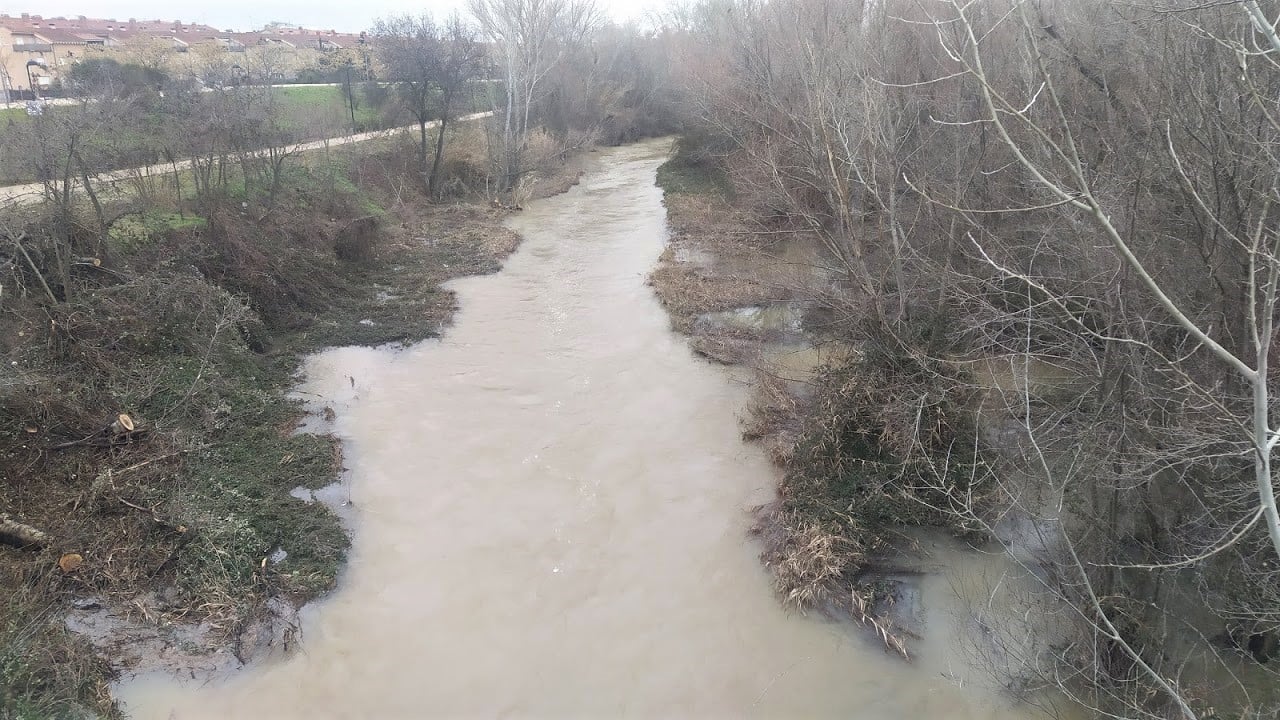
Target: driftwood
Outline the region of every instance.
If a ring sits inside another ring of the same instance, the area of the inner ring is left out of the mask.
[[[50,446],[48,450],[60,450],[78,446],[109,447],[128,443],[141,438],[147,434],[147,430],[137,426],[129,415],[121,413],[99,430],[83,438]]]
[[[31,526],[12,519],[8,514],[0,513],[0,543],[20,548],[39,549],[46,545],[48,541],[48,535],[40,530]]]

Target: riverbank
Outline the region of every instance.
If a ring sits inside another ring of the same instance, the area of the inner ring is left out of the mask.
[[[400,350],[342,347],[310,357],[304,390],[311,402],[337,408],[333,429],[346,445],[352,480],[338,495],[352,500],[353,548],[338,592],[302,613],[305,651],[206,682],[156,675],[128,679],[116,689],[128,711],[140,720],[178,718],[365,716],[532,717],[933,717],[1026,719],[934,670],[897,662],[845,625],[790,611],[777,602],[750,537],[750,508],[771,498],[778,474],[762,451],[742,441],[738,418],[749,398],[739,370],[703,362],[675,332],[644,279],[663,251],[668,231],[654,173],[667,156],[669,142],[653,141],[602,152],[601,168],[568,193],[528,205],[508,221],[525,240],[499,273],[453,281],[462,310],[443,337]]]
[[[963,536],[971,530],[942,512],[927,483],[910,481],[931,471],[896,451],[895,433],[911,431],[892,396],[917,375],[939,385],[920,409],[923,419],[934,422],[939,442],[961,431],[967,413],[956,411],[968,401],[946,387],[944,366],[925,368],[910,346],[919,339],[876,333],[873,314],[847,304],[846,276],[815,234],[761,214],[748,199],[737,197],[723,162],[682,147],[657,173],[664,193],[672,239],[649,280],[677,330],[687,336],[694,351],[712,360],[747,369],[755,398],[742,426],[745,437],[761,444],[782,472],[776,501],[757,509],[755,531],[764,543],[762,557],[784,602],[793,608],[826,612],[866,624],[890,651],[908,658],[923,640],[916,573],[899,571],[914,562],[912,528],[935,527]]]
[[[758,510],[756,530],[778,594],[792,607],[852,618],[868,626],[887,649],[965,685],[977,685],[997,694],[1071,718],[1095,703],[1061,672],[1065,663],[1090,668],[1091,659],[1059,655],[1061,647],[1088,647],[1089,622],[1071,607],[1074,589],[1057,585],[1054,556],[1063,552],[1059,514],[1044,499],[1060,491],[1018,462],[1027,447],[1029,413],[1070,405],[1087,393],[1089,377],[1040,360],[987,354],[948,331],[948,307],[919,307],[890,324],[876,316],[886,312],[841,283],[841,274],[802,230],[772,223],[757,210],[765,203],[734,195],[723,156],[702,161],[684,149],[658,172],[673,237],[650,281],[678,329],[700,355],[748,370],[756,401],[743,422],[744,435],[763,444],[781,471],[776,500]],[[1213,646],[1233,643],[1202,613],[1191,632],[1161,630],[1159,644],[1166,656],[1207,657]],[[1239,652],[1228,667],[1241,696],[1271,704],[1272,678],[1262,663]],[[1183,670],[1205,687],[1226,686],[1196,659]],[[1118,631],[1141,637],[1152,631],[1131,620]],[[1217,706],[1247,703],[1218,688]]]
[[[0,585],[13,590],[0,623],[0,718],[119,714],[106,683],[123,664],[152,663],[203,670],[241,663],[270,646],[292,644],[292,610],[333,588],[350,544],[335,508],[298,499],[335,482],[342,470],[342,451],[334,437],[301,432],[303,405],[288,398],[302,355],[330,346],[411,343],[440,334],[457,306],[445,282],[456,277],[495,272],[520,241],[502,222],[512,211],[475,199],[429,205],[389,169],[398,165],[394,148],[381,148],[347,162],[311,162],[288,173],[279,204],[263,217],[247,215],[235,201],[205,216],[146,211],[116,224],[97,261],[78,266],[53,303],[32,273],[5,283],[0,351],[8,374],[0,385],[0,455],[6,492],[0,508],[5,520],[40,534],[0,545]],[[572,157],[548,168],[534,192],[558,192],[576,182],[582,158]],[[466,176],[480,160],[466,153],[482,143],[463,141],[450,162],[451,172]],[[34,229],[48,220],[31,207],[18,218]]]

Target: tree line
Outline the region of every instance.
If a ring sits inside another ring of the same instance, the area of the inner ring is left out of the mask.
[[[272,213],[301,142],[366,129],[354,120],[362,103],[380,109],[384,127],[407,115],[414,126],[418,188],[432,201],[462,192],[482,194],[504,204],[519,205],[538,175],[599,139],[612,143],[671,129],[670,119],[660,106],[667,62],[651,37],[610,24],[592,1],[576,0],[486,0],[472,3],[470,17],[396,16],[377,21],[369,34],[368,66],[342,89],[346,106],[312,105],[269,83],[283,59],[276,53],[202,55],[185,74],[171,74],[153,63],[121,62],[112,58],[89,58],[71,67],[62,83],[78,104],[45,108],[41,116],[0,119],[0,173],[12,181],[36,181],[64,228],[51,234],[64,238],[31,248],[51,299],[64,296],[76,258],[108,258],[110,229],[120,218],[136,213],[137,203],[105,202],[122,186],[145,203],[168,202],[178,211],[209,217],[233,200],[260,219]],[[485,109],[493,114],[483,122],[485,163],[443,176],[457,117]],[[86,201],[95,213],[94,241],[88,245],[68,228],[74,209]]]

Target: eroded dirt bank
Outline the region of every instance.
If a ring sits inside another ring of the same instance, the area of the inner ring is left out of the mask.
[[[567,194],[535,203],[511,222],[526,240],[498,275],[454,281],[462,311],[444,337],[400,352],[351,348],[322,353],[309,363],[305,390],[335,409],[335,429],[346,447],[355,530],[350,566],[335,595],[305,611],[301,652],[206,685],[162,677],[141,677],[119,688],[135,717],[517,715],[702,716],[1013,717],[1002,699],[894,661],[847,626],[787,612],[777,601],[749,534],[751,508],[770,499],[777,476],[764,452],[741,441],[738,420],[747,391],[727,370],[698,359],[673,332],[645,280],[667,238],[661,192],[652,182],[668,144],[652,142],[608,152],[603,168]]]

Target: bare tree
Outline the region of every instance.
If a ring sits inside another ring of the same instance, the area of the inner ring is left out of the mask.
[[[868,442],[823,445],[829,467],[788,467],[815,492],[839,492],[853,477],[928,505],[932,512],[999,539],[1072,613],[1075,635],[1024,663],[1030,672],[1098,711],[1121,717],[1197,717],[1212,706],[1265,716],[1278,699],[1258,690],[1275,679],[1258,661],[1274,657],[1280,618],[1273,455],[1278,439],[1269,353],[1276,340],[1278,139],[1273,99],[1280,90],[1279,39],[1255,3],[1127,5],[1088,0],[1053,1],[836,3],[823,0],[695,3],[672,25],[683,36],[690,136],[733,177],[740,203],[762,209],[761,228],[770,233],[815,232],[847,272],[847,284],[821,300],[836,318],[827,332],[864,351],[820,382],[812,423],[836,439],[856,432]],[[897,462],[887,483],[870,470],[850,472],[866,445]],[[839,537],[834,542],[872,542],[876,537],[854,505],[846,526],[868,537]],[[969,398],[934,420],[935,397]],[[858,558],[832,572],[856,578]],[[1230,689],[1213,688],[1209,678],[1232,677]],[[989,476],[956,468],[998,466]]]
[[[998,9],[951,2],[948,14],[932,19],[945,54],[973,84],[980,103],[974,115],[946,119],[992,133],[1008,162],[999,172],[1028,187],[1020,204],[976,206],[961,200],[934,200],[962,213],[1047,213],[1108,244],[1115,269],[1131,280],[1116,299],[1132,308],[1099,327],[1085,321],[1088,314],[1043,267],[1077,274],[1083,263],[1046,253],[1031,265],[1017,245],[997,252],[992,225],[975,221],[969,236],[982,259],[1001,275],[1026,289],[1028,318],[1060,328],[1064,322],[1079,339],[1077,357],[1108,365],[1124,351],[1152,370],[1135,395],[1132,370],[1111,377],[1126,381],[1110,391],[1156,409],[1157,398],[1172,402],[1174,421],[1132,423],[1121,413],[1094,427],[1095,451],[1107,447],[1115,469],[1086,461],[1044,437],[1080,412],[1042,413],[1024,398],[1021,414],[1029,470],[1063,502],[1085,502],[1078,485],[1087,471],[1087,488],[1109,488],[1110,508],[1089,521],[1060,519],[1055,525],[1068,597],[1101,643],[1125,659],[1119,666],[1156,690],[1179,717],[1196,718],[1207,703],[1182,681],[1175,661],[1152,649],[1152,614],[1128,607],[1114,595],[1116,572],[1143,576],[1152,606],[1171,613],[1165,582],[1170,570],[1198,567],[1202,578],[1229,576],[1264,590],[1274,574],[1266,568],[1280,559],[1280,516],[1277,512],[1272,457],[1280,436],[1272,416],[1270,356],[1280,284],[1280,239],[1273,224],[1277,195],[1275,145],[1280,129],[1269,109],[1276,82],[1270,43],[1258,48],[1250,36],[1258,19],[1199,7],[1177,7],[1178,14],[1205,13],[1191,28],[1190,45],[1220,52],[1197,70],[1182,67],[1184,88],[1218,67],[1224,53],[1238,69],[1237,83],[1208,92],[1234,92],[1231,102],[1193,95],[1210,104],[1187,112],[1176,105],[1147,104],[1164,118],[1135,127],[1126,107],[1145,98],[1102,74],[1063,40],[1063,28],[1046,18],[1042,8],[1018,0]],[[1135,219],[1168,225],[1127,203],[1152,202],[1149,190],[1127,198],[1116,190],[1133,169],[1163,178],[1185,204],[1178,213],[1207,229],[1225,260],[1203,253],[1211,279],[1227,268],[1240,269],[1236,281],[1209,286],[1177,280],[1166,271],[1168,246],[1152,243]],[[1140,559],[1084,541],[1093,530],[1124,541],[1117,498],[1144,487],[1143,507],[1151,527]],[[1217,613],[1231,614],[1223,600],[1232,594],[1265,629],[1278,621],[1275,593],[1264,592],[1249,602],[1238,592],[1215,591],[1205,598]],[[1233,476],[1240,460],[1251,465],[1253,502],[1247,502]],[[1187,48],[1172,44],[1129,51],[1132,64]],[[1222,170],[1204,142],[1232,147],[1237,167]],[[1163,713],[1141,696],[1126,699],[1128,712],[1155,717]],[[1019,49],[1020,70],[992,56],[1001,41]],[[1269,559],[1258,557],[1249,537],[1260,523],[1270,543]],[[1044,360],[1043,334],[1029,334],[1022,357]],[[1081,109],[1090,92],[1098,96],[1099,123]],[[1182,124],[1187,115],[1212,118],[1209,127]],[[1093,498],[1088,512],[1103,512],[1107,501]],[[1118,421],[1128,425],[1121,436],[1110,430]],[[1188,508],[1181,522],[1169,507]],[[1159,40],[1187,42],[1170,33]],[[1042,515],[1041,508],[1023,508],[1030,515]],[[1150,152],[1164,155],[1157,167]]]
[[[441,25],[426,15],[418,17],[403,16],[379,20],[373,31],[375,50],[403,105],[415,118],[419,131],[418,146],[419,166],[425,189],[433,197],[439,194],[439,175],[448,124],[456,115],[472,83],[483,71],[484,52],[472,28],[455,14]],[[439,122],[433,154],[428,135],[428,125],[435,120]]]
[[[504,78],[504,104],[501,155],[499,159],[500,191],[512,191],[524,171],[523,160],[531,128],[531,115],[543,89],[544,81],[601,22],[601,14],[593,0],[471,0],[469,7],[491,44]]]
[[[700,8],[704,18],[695,36],[699,47],[684,62],[699,122],[718,129],[750,163],[737,166],[741,186],[759,188],[775,214],[785,215],[795,229],[816,234],[866,296],[880,298],[890,286],[900,288],[898,313],[906,313],[905,227],[916,208],[910,207],[902,172],[916,153],[922,131],[920,99],[888,90],[885,84],[919,63],[902,65],[904,38],[881,33],[890,16],[902,9],[883,4],[814,0],[806,2],[705,4]],[[892,280],[880,279],[873,253],[890,259]]]

